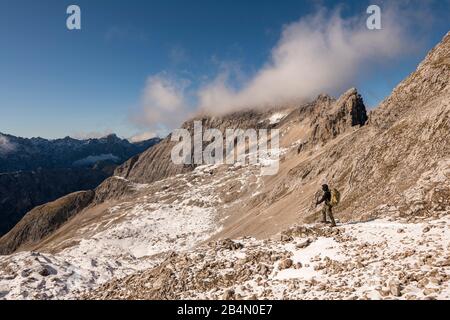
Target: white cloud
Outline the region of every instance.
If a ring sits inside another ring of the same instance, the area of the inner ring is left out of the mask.
[[[135,123],[148,126],[147,130],[160,134],[162,128],[168,131],[178,126],[192,114],[189,110],[195,109],[197,113],[219,114],[246,108],[255,108],[281,104],[293,100],[309,101],[321,93],[336,95],[356,85],[361,76],[381,66],[386,67],[396,59],[401,58],[417,45],[417,39],[412,41],[413,37],[419,30],[410,31],[411,25],[420,26],[420,13],[412,14],[399,4],[382,5],[382,30],[369,30],[366,26],[367,13],[363,11],[356,16],[343,18],[340,10],[319,9],[316,13],[284,26],[278,42],[271,51],[266,63],[252,75],[244,75],[238,64],[220,60],[214,55],[213,60],[219,71],[215,77],[199,77],[204,83],[198,88],[191,88],[189,82],[180,77],[171,77],[163,72],[148,79],[144,92],[141,111],[134,119]],[[186,91],[195,96],[197,101],[188,105]]]
[[[140,110],[132,118],[134,122],[151,130],[162,136],[167,131],[181,124],[190,114],[185,94],[185,90],[189,85],[189,80],[183,79],[171,78],[167,73],[163,73],[149,77],[142,95]]]
[[[237,91],[229,86],[227,73],[223,72],[211,83],[203,87],[199,92],[199,108],[212,112],[226,112],[245,107],[255,107],[281,103],[294,99],[310,99],[322,92],[331,93],[342,91],[353,85],[356,78],[369,65],[374,62],[378,63],[403,53],[407,45],[407,39],[404,28],[399,22],[395,10],[387,9],[382,12],[383,30],[369,31],[365,26],[366,15],[344,19],[338,9],[331,12],[325,9],[321,9],[316,14],[305,17],[296,22],[285,26],[278,43],[272,50],[269,61],[250,79],[243,84]]]
[[[71,138],[82,140],[93,139],[97,139],[105,137],[113,133],[112,129],[106,129],[101,131],[97,131],[81,132],[83,131],[77,132],[75,132],[69,136],[73,137]]]
[[[157,137],[157,135],[155,132],[149,131],[150,132],[145,132],[137,134],[127,139],[131,142],[134,143],[143,141],[151,139]]]
[[[101,161],[111,160],[112,161],[117,162],[121,159],[120,158],[110,153],[109,154],[91,155],[82,159],[73,162],[73,165],[78,166],[82,166],[95,164],[96,162]]]
[[[14,152],[16,149],[16,145],[10,142],[8,138],[5,136],[0,134],[0,154],[5,155],[9,153]]]

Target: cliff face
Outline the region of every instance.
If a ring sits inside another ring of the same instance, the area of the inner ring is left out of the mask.
[[[326,142],[331,139],[344,132],[349,128],[355,126],[363,126],[367,120],[366,108],[361,97],[354,87],[346,92],[336,101],[333,100],[326,96],[320,96],[317,100],[315,109],[316,113],[311,124],[313,128],[313,132],[310,140],[313,144],[321,142]]]
[[[288,176],[280,181],[271,194],[279,192],[281,196],[323,181],[327,181],[341,190],[343,194],[343,201],[337,209],[344,219],[366,218],[386,214],[409,216],[439,216],[445,213],[448,207],[447,197],[449,185],[448,178],[450,146],[448,138],[450,130],[450,34],[447,34],[439,45],[430,52],[425,59],[411,75],[400,84],[380,106],[370,113],[367,124],[355,132],[326,146],[322,151],[311,155],[303,161],[291,168]],[[325,135],[318,129],[315,137],[326,137],[338,130],[322,117],[318,117],[318,123],[325,123]],[[306,218],[310,213],[310,207],[306,203],[299,210]],[[348,106],[359,106],[357,97],[349,100]],[[440,176],[437,180],[432,178],[433,175]],[[361,112],[361,119],[365,119],[365,115]]]

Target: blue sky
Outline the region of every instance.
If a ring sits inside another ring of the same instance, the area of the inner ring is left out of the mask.
[[[153,119],[152,128],[146,128],[146,121],[139,121],[150,79],[169,78],[184,95],[181,101],[168,99],[189,109],[198,104],[197,95],[199,88],[213,82],[224,69],[234,70],[226,83],[237,92],[270,62],[273,49],[279,45],[282,32],[286,26],[313,14],[322,8],[333,10],[340,7],[342,19],[365,15],[369,1],[335,1],[197,0],[131,1],[99,0],[28,0],[0,0],[0,132],[28,137],[39,136],[49,138],[98,135],[114,132],[126,138],[146,131],[157,132]],[[411,2],[398,12],[408,23],[408,34],[413,45],[391,58],[388,63],[378,65],[376,59],[366,60],[375,64],[374,68],[361,68],[361,74],[349,77],[348,84],[358,88],[369,106],[375,106],[382,98],[386,97],[397,83],[411,72],[424,56],[449,30],[450,0],[438,1]],[[82,12],[82,31],[69,31],[66,27],[66,7],[71,4],[79,5]],[[429,13],[425,19],[414,14],[425,9]],[[184,114],[178,109],[173,109],[174,116]],[[146,112],[152,112],[152,105],[146,105]],[[382,8],[387,2],[378,2]]]

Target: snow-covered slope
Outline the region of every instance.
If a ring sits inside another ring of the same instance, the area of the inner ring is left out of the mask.
[[[256,198],[263,183],[257,167],[201,166],[191,173],[180,175],[152,184],[136,184],[119,177],[114,178],[131,185],[136,192],[132,201],[124,201],[110,206],[105,214],[92,221],[81,223],[88,215],[72,222],[76,230],[68,228],[60,232],[69,234],[65,239],[47,244],[37,252],[22,252],[0,258],[0,296],[5,299],[30,299],[105,298],[169,299],[188,298],[253,298],[295,299],[400,298],[450,298],[450,233],[448,212],[441,218],[429,217],[403,218],[395,217],[349,223],[340,223],[336,229],[317,224],[297,225],[266,239],[246,237],[230,240],[204,241],[218,235],[227,223],[226,209],[249,199]],[[436,175],[449,180],[450,172],[446,171]]]
[[[310,225],[295,226],[275,238],[263,240],[249,238],[212,242],[193,251],[171,255],[159,266],[119,280],[112,281],[86,295],[87,298],[128,299],[321,299],[450,299],[450,239],[449,218],[433,219],[417,223],[384,219],[341,225],[334,230],[326,226]]]

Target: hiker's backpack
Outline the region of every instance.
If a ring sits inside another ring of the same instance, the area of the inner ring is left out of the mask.
[[[333,188],[331,191],[331,200],[330,202],[331,206],[335,206],[339,204],[340,200],[340,193],[337,189]]]

